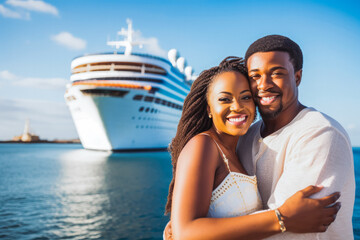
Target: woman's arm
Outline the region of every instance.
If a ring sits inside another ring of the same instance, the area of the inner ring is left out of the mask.
[[[245,216],[229,218],[206,218],[209,207],[213,187],[215,172],[219,162],[219,156],[217,148],[211,138],[207,136],[199,135],[189,141],[179,156],[176,175],[171,216],[173,236],[174,239],[261,239],[281,232],[279,222],[273,210]],[[324,207],[335,202],[337,198],[337,194],[321,199],[311,199],[307,197],[322,189],[317,187],[311,187],[298,192],[290,198],[278,209],[285,219],[283,219],[288,231],[299,232],[311,232],[326,231],[325,225],[329,225],[334,220],[334,216],[338,210],[337,206],[329,208]]]

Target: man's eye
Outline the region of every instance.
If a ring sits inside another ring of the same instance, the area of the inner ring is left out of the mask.
[[[280,72],[273,72],[272,75],[276,76],[280,76],[284,74]]]
[[[259,79],[260,77],[260,75],[251,75],[249,76],[250,80],[255,80],[255,81]]]

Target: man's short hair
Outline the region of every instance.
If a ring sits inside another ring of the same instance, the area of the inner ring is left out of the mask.
[[[245,61],[247,62],[250,56],[258,52],[267,52],[276,51],[287,52],[290,56],[290,60],[293,65],[295,73],[296,72],[301,69],[302,69],[303,65],[303,55],[299,45],[287,37],[279,35],[269,35],[259,39],[252,43],[246,52],[245,57]]]

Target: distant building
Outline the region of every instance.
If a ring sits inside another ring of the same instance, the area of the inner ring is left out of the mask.
[[[33,142],[40,141],[40,140],[39,136],[35,135],[30,133],[29,128],[29,121],[27,118],[25,125],[23,134],[19,136],[15,136],[13,139],[13,141],[29,142]]]

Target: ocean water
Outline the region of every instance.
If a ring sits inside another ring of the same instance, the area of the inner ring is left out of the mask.
[[[170,155],[166,152],[142,153],[111,153],[84,150],[79,144],[0,144],[0,239],[161,239],[163,227],[169,219],[163,213],[171,174]],[[354,227],[355,239],[360,239],[360,192],[357,188],[353,221]],[[360,186],[360,148],[353,148],[354,155],[357,187]]]

